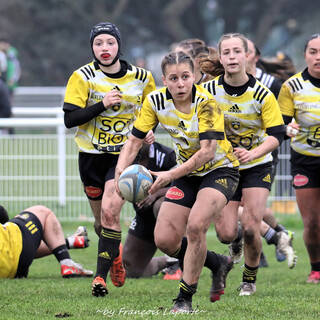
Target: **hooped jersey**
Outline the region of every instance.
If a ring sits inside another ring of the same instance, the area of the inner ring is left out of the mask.
[[[92,62],[84,66],[73,72],[67,84],[64,102],[81,108],[85,108],[95,104],[103,100],[105,93],[113,89],[119,90],[122,94],[121,104],[108,108],[90,121],[78,127],[75,136],[75,140],[80,150],[89,153],[101,153],[106,152],[114,154],[119,154],[120,148],[125,142],[132,128],[133,121],[138,113],[147,94],[155,90],[155,83],[152,75],[150,71],[130,65],[121,60],[121,64],[123,72],[117,75],[106,74],[101,70],[96,62]]]
[[[281,110],[284,116],[294,117],[295,121],[300,125],[299,133],[291,139],[291,148],[302,155],[320,157],[320,79],[312,78],[306,68],[304,71],[296,74],[287,80],[282,86],[278,99]]]
[[[279,132],[283,131],[283,121],[279,106],[275,97],[269,89],[251,75],[249,79],[248,85],[244,92],[229,94],[226,91],[225,86],[227,87],[223,80],[223,75],[212,80],[202,84],[214,97],[220,107],[223,111],[225,116],[225,129],[228,140],[231,142],[233,147],[239,147],[251,150],[261,145],[268,137],[266,130],[275,126],[275,132]],[[249,168],[272,161],[272,157],[271,152],[261,157],[246,163],[240,165],[240,170]],[[232,87],[234,91],[237,87]]]
[[[224,131],[224,118],[223,114],[213,99],[212,96],[205,88],[194,84],[192,94],[192,101],[190,113],[186,114],[176,109],[171,95],[166,87],[157,90],[148,95],[144,102],[140,113],[136,121],[132,132],[135,136],[140,137],[147,133],[151,129],[159,122],[162,127],[169,133],[173,140],[177,158],[177,163],[182,164],[192,157],[200,148],[200,139],[213,139],[217,140],[217,146],[211,160],[198,169],[188,175],[202,176],[211,171],[219,167],[238,167],[239,163],[232,151],[232,146],[226,138]],[[210,106],[204,102],[211,100]]]
[[[14,278],[16,274],[19,262],[20,255],[22,251],[22,236],[19,226],[11,222],[7,222],[6,224],[0,224],[0,278]]]

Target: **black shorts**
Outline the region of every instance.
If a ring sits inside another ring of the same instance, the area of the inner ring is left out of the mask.
[[[314,188],[320,188],[320,158],[316,157],[306,156],[298,153],[292,150],[291,153],[291,174],[293,178],[292,184],[295,189]]]
[[[237,168],[224,168],[219,168],[212,171],[203,176],[186,176],[173,181],[173,186],[167,191],[166,196],[164,201],[171,202],[181,205],[185,207],[192,208],[193,204],[195,203],[198,192],[202,189],[207,187],[212,188],[218,190],[225,195],[228,202],[231,199],[237,187],[239,179],[239,172]]]
[[[39,219],[34,214],[30,212],[24,211],[17,216],[9,220],[19,226],[22,236],[22,240],[23,244],[16,275],[15,278],[27,277],[29,269],[29,267],[34,259],[37,251],[40,245],[40,243],[43,237],[43,231],[41,223]]]
[[[242,188],[251,188],[256,187],[265,188],[270,191],[271,189],[272,178],[271,180],[272,172],[272,161],[264,164],[258,165],[248,169],[240,170],[240,178],[238,187],[232,199],[234,201],[241,201],[242,195]]]
[[[156,221],[152,210],[151,209],[148,213],[146,212],[145,211],[143,215],[136,214],[136,215],[133,219],[129,228],[128,233],[137,237],[143,240],[150,242],[154,244],[154,232]]]
[[[100,154],[94,154],[79,152],[79,156],[78,160],[80,177],[82,182],[84,186],[84,190],[88,198],[92,200],[101,200],[103,195],[105,182],[109,180],[114,179],[115,173],[115,168],[119,157],[120,156],[106,153]]]

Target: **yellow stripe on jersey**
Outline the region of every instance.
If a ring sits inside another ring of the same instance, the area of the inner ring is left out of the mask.
[[[268,136],[265,129],[269,128],[279,126],[284,124],[278,103],[276,99],[269,89],[257,80],[250,76],[249,85],[245,92],[239,95],[229,95],[225,90],[222,81],[222,75],[212,80],[202,84],[215,98],[219,106],[223,111],[225,115],[225,129],[228,140],[231,142],[233,147],[239,147],[251,150],[262,144]],[[259,158],[244,164],[240,164],[240,170],[249,168],[272,160],[271,152]]]
[[[119,154],[120,148],[115,146],[122,146],[125,142],[132,128],[133,121],[140,110],[146,95],[155,90],[155,82],[150,72],[141,68],[129,65],[126,73],[123,77],[117,78],[108,77],[99,67],[96,63],[92,62],[75,71],[71,76],[67,84],[64,102],[85,108],[95,104],[101,101],[107,92],[115,88],[122,92],[122,101],[120,106],[114,106],[107,109],[98,116],[77,128],[75,139],[80,151],[91,153],[99,153],[108,152],[114,154]]]
[[[5,225],[0,224],[0,278],[14,278],[16,274],[18,266],[20,256],[22,249],[22,237],[20,229],[17,225],[11,222],[7,222]]]
[[[138,130],[145,133],[151,129],[159,122],[162,127],[170,134],[173,140],[177,157],[177,162],[180,164],[187,161],[196,152],[200,149],[200,141],[199,136],[203,135],[206,140],[212,133],[213,139],[217,139],[217,148],[213,159],[197,170],[191,173],[190,175],[202,176],[218,167],[237,167],[239,164],[232,151],[232,147],[224,133],[224,118],[223,114],[214,101],[212,96],[207,90],[202,87],[195,85],[193,88],[193,95],[190,114],[186,114],[179,111],[175,108],[172,97],[166,87],[157,90],[148,95],[144,102],[140,113],[133,126]],[[209,108],[206,103],[209,99],[212,102]]]
[[[304,71],[298,73],[290,78],[283,84],[278,97],[279,104],[283,115],[293,117],[300,126],[299,133],[291,139],[291,147],[297,152],[304,155],[320,157],[320,88],[312,84],[307,70]]]

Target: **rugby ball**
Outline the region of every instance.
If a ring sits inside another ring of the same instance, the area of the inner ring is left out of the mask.
[[[120,191],[123,198],[130,202],[135,203],[139,202],[145,198],[148,194],[148,191],[153,183],[153,178],[149,171],[142,165],[135,164],[126,168],[122,173],[119,178],[118,185]]]

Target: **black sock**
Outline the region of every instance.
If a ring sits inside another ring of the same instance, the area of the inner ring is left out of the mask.
[[[190,285],[189,285],[182,279],[181,278],[179,286],[180,288],[179,296],[177,296],[187,300],[192,300],[193,293],[194,294],[195,294],[197,289],[197,283]]]
[[[243,277],[243,282],[251,283],[255,283],[256,281],[256,277],[258,270],[259,266],[253,267],[251,267],[245,264],[244,266]]]
[[[285,227],[283,225],[279,224],[278,223],[274,229],[276,232],[285,231],[286,232],[287,231]]]
[[[207,250],[206,260],[205,261],[204,266],[210,269],[211,270],[215,270],[220,267],[220,262],[218,256],[215,252]],[[187,247],[188,242],[186,237],[185,236],[182,240],[181,247],[171,256],[177,258],[179,261],[180,268],[183,270],[183,263],[185,254]]]
[[[275,244],[273,245],[277,245],[278,241],[278,238],[277,233],[273,228],[269,227],[266,233],[263,237],[265,238],[268,245]]]
[[[113,261],[119,254],[119,247],[121,239],[121,231],[117,231],[105,228],[102,228],[101,233],[99,238],[98,249],[97,267],[96,276],[100,276],[105,280]]]
[[[210,269],[211,271],[216,270],[220,267],[220,263],[221,265],[218,255],[219,257],[219,255],[212,251],[207,250],[207,254],[206,259],[204,265],[206,267]]]
[[[320,260],[319,262],[313,263],[311,263],[311,271],[320,271]]]
[[[56,258],[59,262],[64,259],[71,259],[71,258],[66,245],[62,245],[52,250],[52,252],[55,256]]]
[[[66,242],[67,249],[70,249],[70,247],[69,243],[68,238],[65,238],[65,242]]]

